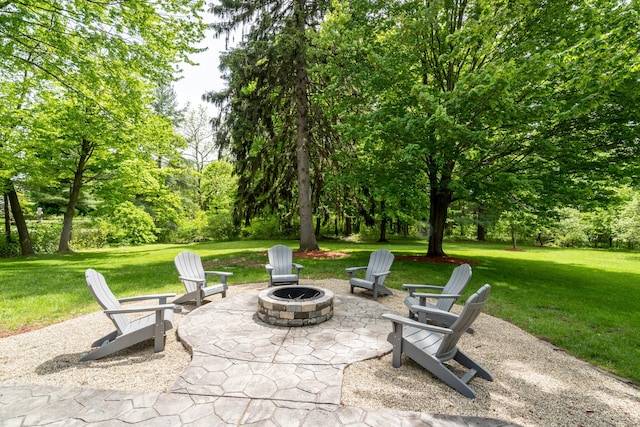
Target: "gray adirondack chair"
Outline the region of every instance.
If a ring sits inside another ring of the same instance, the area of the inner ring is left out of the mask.
[[[409,295],[405,298],[404,303],[409,309],[409,317],[414,319],[417,314],[419,322],[426,322],[426,312],[418,307],[425,307],[431,309],[436,309],[445,312],[449,312],[471,279],[472,275],[472,269],[470,265],[466,264],[462,264],[455,268],[445,286],[408,284],[403,284],[401,288],[409,290]],[[431,311],[431,319],[438,323],[444,323],[439,318],[444,317],[439,315],[439,311]],[[428,302],[427,299],[437,299],[435,304]],[[440,291],[440,293],[426,293],[421,291]]]
[[[465,396],[471,398],[475,398],[476,394],[467,384],[476,375],[493,382],[490,373],[458,348],[457,344],[461,335],[465,332],[478,316],[486,303],[491,289],[489,285],[484,285],[466,301],[464,308],[459,316],[451,315],[456,318],[449,328],[426,324],[418,321],[393,314],[383,314],[383,318],[390,320],[393,325],[393,331],[388,335],[388,340],[393,346],[392,365],[397,368],[401,366],[402,352],[434,375]],[[454,360],[464,367],[469,369],[461,378],[450,370],[446,363]]]
[[[354,288],[359,287],[373,291],[373,299],[376,300],[379,294],[388,295],[392,295],[392,291],[383,285],[386,278],[390,273],[390,269],[394,259],[394,255],[389,251],[385,249],[380,249],[371,253],[369,262],[367,266],[346,268],[346,272],[350,275],[349,281],[350,287],[350,292],[354,294]],[[363,270],[366,270],[364,279],[356,277],[356,273]]]
[[[301,265],[292,261],[293,253],[291,249],[284,245],[279,244],[268,249],[268,257],[269,263],[264,266],[269,275],[269,286],[284,284],[299,284],[299,278],[300,272],[304,267]]]
[[[103,275],[92,269],[87,269],[85,275],[88,287],[95,299],[115,326],[116,330],[92,343],[91,347],[96,349],[84,356],[80,361],[96,360],[146,340],[154,339],[154,352],[164,351],[165,339],[165,332],[173,328],[173,312],[174,304],[167,304],[166,300],[176,294],[160,294],[117,299],[109,288]],[[158,300],[158,305],[124,308],[121,303],[136,301],[149,300]],[[125,315],[150,312],[150,314],[131,320]]]
[[[201,305],[203,299],[209,296],[220,293],[222,298],[226,297],[226,292],[228,288],[227,282],[227,278],[233,274],[229,272],[209,271],[204,270],[200,256],[190,251],[182,251],[174,259],[174,263],[177,269],[179,276],[179,280],[185,285],[186,293],[172,302],[175,304],[180,304],[191,301],[195,301],[197,306]],[[207,277],[212,275],[218,277],[221,282],[212,284],[208,282]]]

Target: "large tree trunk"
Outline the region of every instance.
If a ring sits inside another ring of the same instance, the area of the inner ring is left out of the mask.
[[[81,189],[83,185],[83,178],[86,164],[93,150],[93,144],[86,140],[83,140],[81,149],[81,153],[74,174],[74,179],[70,189],[69,199],[65,213],[64,212],[63,226],[60,238],[58,252],[63,253],[71,252],[69,244],[71,239],[74,215]]]
[[[9,202],[8,195],[5,191],[3,194],[4,204],[4,213],[5,235],[5,240],[8,245],[12,242],[11,235],[11,229],[9,209]]]
[[[345,235],[347,236],[351,236],[353,233],[353,229],[352,218],[349,216],[347,216],[345,220]]]
[[[430,198],[430,209],[429,220],[431,227],[429,238],[427,257],[436,257],[447,256],[443,250],[443,241],[448,209],[452,199],[453,193],[449,190],[440,190],[432,187]]]
[[[314,231],[312,214],[313,212],[311,198],[310,167],[308,124],[308,106],[307,89],[308,79],[306,67],[306,58],[304,36],[305,31],[304,0],[295,0],[294,6],[296,9],[295,14],[299,40],[297,45],[296,60],[296,84],[295,88],[296,108],[297,145],[296,149],[297,159],[298,193],[300,220],[300,251],[319,250]]]
[[[484,222],[485,210],[483,206],[479,206],[477,212],[477,237],[476,237],[478,241],[486,241],[486,228],[482,223],[483,220]]]
[[[381,206],[382,216],[380,230],[380,236],[378,242],[388,242],[387,238],[386,237],[387,226],[388,220],[384,212],[385,212],[385,201],[381,201]]]
[[[28,230],[19,201],[17,194],[12,182],[8,182],[7,187],[7,193],[13,216],[18,232],[20,246],[22,255],[32,255],[35,253],[31,243]]]
[[[486,241],[486,229],[483,225],[479,224],[477,226],[477,241]]]

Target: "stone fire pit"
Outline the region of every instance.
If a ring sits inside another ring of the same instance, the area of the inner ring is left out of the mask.
[[[329,290],[306,286],[282,286],[265,289],[258,294],[258,309],[257,314],[260,319],[266,323],[278,326],[305,326],[318,324],[330,319],[333,315],[333,300],[334,294]]]

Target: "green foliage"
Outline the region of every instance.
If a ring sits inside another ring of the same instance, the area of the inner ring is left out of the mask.
[[[54,222],[46,221],[46,222],[31,224],[29,234],[34,251],[39,254],[54,253],[58,250],[58,246],[62,225],[59,221]]]
[[[205,210],[212,211],[221,211],[230,210],[233,208],[238,187],[238,178],[232,175],[233,171],[233,167],[231,163],[223,160],[217,160],[208,164],[204,170],[202,176],[201,192],[202,196],[202,204]]]
[[[111,228],[110,222],[98,219],[87,223],[76,221],[76,223],[72,237],[71,243],[73,250],[82,250],[102,248],[108,246],[109,240],[109,235]]]
[[[259,218],[254,218],[251,224],[242,228],[242,236],[245,237],[258,240],[261,239],[281,239],[283,240],[298,239],[298,231],[295,223],[287,222],[274,215],[272,216],[263,216]]]
[[[314,69],[327,84],[320,97],[328,105],[344,143],[341,155],[355,157],[352,181],[368,189],[376,201],[400,201],[393,210],[420,211],[412,206],[413,194],[427,193],[432,236],[429,254],[441,255],[449,205],[455,200],[468,200],[517,213],[525,206],[533,213],[549,211],[565,202],[598,198],[603,187],[637,164],[637,142],[638,86],[631,83],[638,80],[638,10],[632,3],[571,1],[538,2],[466,1],[455,0],[444,2],[405,1],[401,2],[340,2],[324,24],[316,44],[331,53]],[[520,227],[532,221],[521,218],[511,224]],[[514,196],[519,199],[515,206],[508,206]]]
[[[613,232],[621,242],[623,242],[630,249],[636,248],[640,246],[640,197],[636,195],[619,213],[617,220],[613,227]]]
[[[136,156],[165,155],[164,149],[176,140],[171,128],[161,123],[165,118],[149,114],[150,101],[156,85],[163,85],[174,79],[175,63],[189,62],[188,55],[198,50],[192,46],[203,38],[205,27],[200,13],[204,5],[202,0],[162,0],[155,2],[60,2],[49,0],[40,0],[26,3],[3,3],[0,24],[0,169],[3,179],[15,179],[29,189],[38,189],[49,194],[60,188],[70,188],[63,203],[65,215],[59,246],[60,251],[67,251],[74,214],[82,188],[88,181],[113,179],[120,163]],[[15,220],[22,227],[22,217]],[[120,197],[117,202],[132,198]]]
[[[177,228],[168,234],[166,240],[176,243],[186,243],[208,241],[206,229],[207,227],[207,216],[205,212],[199,211],[193,218],[187,217],[180,218],[177,224]]]
[[[124,202],[115,208],[109,220],[110,226],[109,243],[117,245],[138,245],[148,243],[155,242],[157,238],[155,234],[156,230],[152,217],[142,209],[129,202]]]
[[[17,242],[13,241],[11,243],[7,243],[5,238],[0,241],[0,258],[8,258],[18,256],[20,253],[20,246]]]
[[[212,240],[218,241],[223,240],[230,240],[238,237],[239,232],[234,223],[233,217],[230,211],[224,212],[211,212],[207,212],[207,218],[206,235]]]

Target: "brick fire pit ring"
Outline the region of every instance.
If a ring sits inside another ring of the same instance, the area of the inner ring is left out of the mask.
[[[334,294],[329,290],[306,286],[281,286],[268,288],[260,292],[258,296],[258,308],[257,315],[263,322],[277,326],[295,327],[319,324],[330,319],[333,315],[333,304]]]

